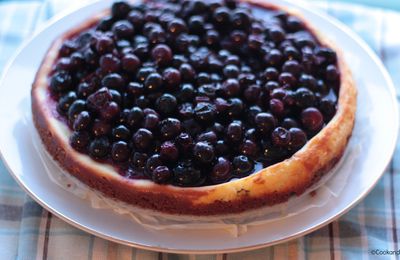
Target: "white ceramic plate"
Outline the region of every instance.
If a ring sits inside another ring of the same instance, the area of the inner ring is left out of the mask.
[[[345,188],[338,197],[334,197],[322,207],[309,210],[298,215],[251,228],[242,236],[235,238],[225,231],[212,232],[206,231],[155,231],[146,229],[123,216],[114,213],[110,210],[100,210],[91,208],[88,201],[83,200],[69,193],[50,181],[33,146],[20,111],[30,113],[30,89],[37,69],[52,40],[62,32],[72,27],[96,12],[109,6],[110,1],[101,1],[93,3],[73,12],[54,19],[22,47],[6,69],[0,84],[0,149],[2,157],[16,181],[42,206],[74,226],[101,237],[124,244],[154,250],[188,253],[209,253],[247,250],[274,244],[306,234],[328,223],[346,212],[362,199],[374,186],[381,176],[393,153],[397,137],[398,121],[398,113],[393,86],[388,74],[375,54],[356,36],[342,25],[326,16],[289,2],[278,0],[270,0],[275,4],[288,6],[299,10],[313,24],[341,46],[355,76],[359,92],[359,107],[355,130],[355,134],[364,129],[366,144],[351,166],[351,173]],[[369,125],[359,125],[366,117]]]

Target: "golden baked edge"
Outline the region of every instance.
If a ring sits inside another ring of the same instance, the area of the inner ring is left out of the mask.
[[[304,19],[297,14],[323,45],[328,46],[336,51],[338,56],[338,64],[341,75],[341,82],[336,115],[331,120],[319,133],[306,143],[304,147],[288,159],[263,169],[247,177],[218,185],[188,188],[182,188],[169,185],[160,185],[148,180],[135,180],[126,178],[120,175],[109,165],[102,164],[93,160],[87,155],[79,153],[72,148],[69,144],[68,138],[71,132],[65,124],[58,120],[55,110],[56,103],[51,99],[47,89],[47,78],[57,58],[59,48],[64,40],[89,27],[105,15],[106,11],[89,19],[80,26],[65,33],[54,41],[48,51],[36,75],[31,91],[32,111],[33,121],[45,147],[54,160],[65,170],[90,187],[101,192],[108,197],[144,208],[171,214],[198,215],[214,215],[238,213],[286,201],[293,195],[300,195],[309,187],[316,182],[338,162],[342,156],[346,147],[354,126],[357,97],[357,91],[351,73],[340,49],[327,40]],[[248,1],[258,5],[273,6],[266,3],[257,1]]]

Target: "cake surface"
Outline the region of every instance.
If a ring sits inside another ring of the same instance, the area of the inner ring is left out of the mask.
[[[46,148],[61,167],[84,183],[108,196],[140,207],[173,214],[208,215],[237,213],[286,201],[293,195],[300,195],[336,164],[343,154],[354,125],[356,105],[356,91],[351,74],[339,49],[329,42],[300,16],[266,3],[243,3],[232,1],[203,3],[199,1],[148,1],[145,5],[116,2],[111,8],[89,19],[80,26],[65,33],[53,42],[37,73],[32,89],[32,110],[34,123]],[[255,9],[263,15],[254,17],[250,12]],[[200,62],[205,49],[208,57]]]

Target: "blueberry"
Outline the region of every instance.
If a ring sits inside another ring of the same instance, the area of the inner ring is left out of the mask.
[[[83,54],[80,52],[74,52],[70,57],[70,66],[71,70],[78,71],[76,70],[82,69],[85,63],[85,60]]]
[[[158,167],[163,165],[163,163],[159,154],[153,154],[152,156],[147,159],[146,164],[146,171],[150,174],[152,174],[154,170]]]
[[[90,141],[90,135],[86,132],[73,132],[69,139],[69,141],[71,145],[75,150],[80,151],[85,151],[85,150],[88,145]]]
[[[126,93],[129,93],[130,95],[138,97],[139,96],[143,94],[144,90],[144,86],[141,84],[137,82],[131,82],[127,85],[126,89]]]
[[[125,54],[121,60],[123,70],[124,70],[129,73],[136,73],[141,64],[141,62],[139,58],[136,55],[132,54]]]
[[[258,153],[258,149],[257,145],[254,141],[250,140],[245,140],[241,145],[239,149],[242,154],[251,157],[249,158],[254,158],[257,154]]]
[[[282,72],[279,76],[279,82],[281,86],[288,86],[293,87],[296,83],[297,81],[294,75],[288,72]]]
[[[202,16],[196,15],[191,17],[190,17],[188,22],[188,26],[190,33],[197,34],[202,34],[204,30],[204,19]]]
[[[117,1],[113,3],[111,9],[111,13],[113,18],[121,19],[127,16],[131,9],[131,7],[127,2],[123,1]]]
[[[314,93],[310,90],[306,88],[302,87],[300,88],[298,88],[295,92],[295,97],[296,105],[303,108],[308,107],[314,106],[316,98],[315,97]]]
[[[153,59],[159,67],[160,66],[167,66],[172,60],[172,52],[170,48],[167,45],[163,44],[159,44],[155,46],[151,53]]]
[[[285,110],[284,101],[283,103],[280,99],[272,98],[269,102],[269,107],[273,115],[277,116],[278,117],[282,116],[284,114]]]
[[[323,116],[320,111],[316,108],[312,107],[308,107],[310,108],[307,108],[301,112],[301,121],[303,126],[308,130],[313,131],[317,131],[321,129],[323,125],[324,121],[323,120]]]
[[[110,144],[108,139],[104,137],[95,139],[90,143],[89,148],[89,154],[92,158],[96,159],[100,159],[104,158],[108,155],[110,148]]]
[[[111,157],[114,162],[124,162],[128,160],[130,155],[130,151],[129,147],[127,143],[123,141],[118,141],[112,144],[111,153]]]
[[[157,99],[156,104],[157,111],[161,113],[159,114],[165,115],[167,116],[172,114],[176,111],[177,107],[177,102],[176,97],[170,94],[166,93]]]
[[[205,37],[204,35],[204,40],[207,45],[214,48],[218,46],[220,39],[220,34],[215,30],[207,30],[206,33]]]
[[[143,110],[139,107],[135,106],[128,112],[126,120],[127,125],[128,125],[131,129],[136,127],[141,123],[144,116]]]
[[[307,137],[303,130],[300,129],[295,127],[293,127],[289,129],[290,137],[290,143],[289,145],[291,149],[297,150],[304,146],[307,141]]]
[[[174,118],[167,118],[163,120],[162,120],[160,124],[160,132],[163,138],[169,140],[176,137],[181,131],[181,123],[178,119]]]
[[[241,99],[237,98],[232,98],[228,100],[228,104],[229,108],[228,109],[228,115],[232,118],[241,117],[244,109],[244,105]]]
[[[92,94],[88,96],[87,101],[88,108],[94,111],[99,112],[106,107],[111,100],[112,100],[112,96],[108,88],[104,87],[103,87]]]
[[[167,85],[165,86],[172,88],[176,87],[180,84],[181,80],[181,75],[180,71],[174,68],[168,68],[166,69],[165,69],[162,76],[165,84]]]
[[[148,159],[148,155],[145,153],[135,152],[132,154],[131,161],[132,165],[136,168],[140,169],[144,169],[146,166],[147,161]]]
[[[132,24],[128,21],[126,20],[122,20],[114,23],[113,27],[112,25],[112,30],[115,36],[120,39],[129,39],[134,33],[134,28]]]
[[[140,128],[134,133],[133,138],[133,142],[136,148],[143,151],[149,149],[152,144],[153,140],[153,136],[152,132],[144,128]]]
[[[196,75],[196,73],[192,66],[191,65],[187,63],[184,63],[180,65],[179,69],[181,77],[183,81],[189,82],[193,81]]]
[[[85,110],[86,108],[86,103],[84,100],[78,99],[71,104],[68,110],[68,118],[70,123],[73,124],[73,123],[79,114],[81,112]]]
[[[121,63],[120,59],[112,54],[106,54],[102,56],[101,56],[99,61],[101,69],[106,72],[110,73],[114,72],[118,72],[121,66]]]
[[[300,78],[299,79],[299,83],[300,85],[309,89],[313,91],[316,91],[318,89],[317,86],[317,80],[312,75],[306,74],[301,74]]]
[[[336,106],[335,102],[326,98],[324,98],[320,101],[319,108],[322,113],[324,117],[325,121],[328,121],[335,115],[336,111]]]
[[[86,98],[95,91],[95,87],[91,84],[85,83],[87,82],[83,82],[79,84],[77,90],[77,95],[81,98]]]
[[[268,31],[269,38],[275,43],[279,43],[283,41],[285,38],[285,32],[281,27],[277,26],[272,26]]]
[[[248,45],[250,50],[257,52],[261,49],[264,42],[264,40],[262,36],[260,35],[249,35],[248,40]]]
[[[233,143],[237,143],[241,141],[243,136],[243,131],[242,124],[239,123],[234,121],[228,125],[226,134],[229,141]]]
[[[337,81],[339,79],[340,75],[340,74],[336,66],[334,65],[328,65],[326,69],[326,74],[325,76],[328,81]]]
[[[122,125],[118,125],[112,129],[112,131],[111,135],[114,140],[128,141],[131,137],[131,133],[129,129],[126,126]]]
[[[188,29],[186,23],[182,19],[176,18],[169,22],[167,27],[168,27],[167,29],[170,34],[176,36],[182,33],[184,33],[188,31]]]
[[[199,102],[194,109],[194,112],[197,120],[204,123],[211,123],[214,119],[214,118],[216,111],[215,106],[209,103],[203,102]]]
[[[132,23],[134,27],[140,28],[143,24],[143,15],[140,11],[136,10],[133,10],[128,13],[127,20],[131,22]]]
[[[271,131],[275,128],[276,122],[275,118],[269,113],[268,113],[263,112],[256,115],[254,120],[258,131],[261,133],[265,134]]]
[[[294,32],[302,29],[303,28],[303,24],[300,19],[294,16],[289,16],[286,21],[286,29],[291,32]]]
[[[178,111],[179,118],[181,118],[183,120],[192,118],[194,113],[193,107],[191,103],[184,103],[180,105]]]
[[[81,111],[83,112],[80,112],[75,120],[73,125],[73,129],[76,131],[82,131],[88,129],[92,121],[90,114],[86,111]]]
[[[191,161],[181,161],[183,162],[179,162],[177,166],[173,169],[173,178],[175,183],[179,186],[194,186],[198,183],[201,178],[201,171],[194,166]]]
[[[182,84],[180,87],[180,89],[177,95],[178,100],[181,102],[187,102],[191,101],[194,97],[195,93],[195,89],[194,89],[193,85],[189,84]]]
[[[168,182],[172,175],[168,167],[166,166],[159,166],[155,168],[152,173],[152,180],[157,183],[160,184],[164,184]]]
[[[297,60],[301,58],[301,55],[299,51],[293,46],[286,46],[283,51],[283,53],[286,59],[288,60],[292,60],[296,59]]]
[[[163,84],[163,80],[160,74],[156,73],[150,73],[146,78],[145,83],[144,81],[144,86],[147,90],[152,91],[158,90],[162,85]]]
[[[93,124],[92,127],[92,134],[97,137],[104,136],[108,135],[111,131],[111,126],[108,122],[99,120],[96,119]]]
[[[222,26],[228,24],[230,21],[230,11],[228,8],[224,7],[219,7],[214,11],[213,16],[214,24],[218,26]]]
[[[198,135],[197,140],[197,142],[206,142],[213,145],[217,142],[217,136],[214,131],[206,131],[208,132],[204,132]]]
[[[194,145],[193,150],[193,155],[195,159],[199,162],[204,163],[210,163],[213,161],[214,157],[214,149],[211,145],[206,142],[198,142]]]
[[[76,92],[70,91],[59,99],[57,106],[57,111],[62,114],[64,114],[69,111],[68,110],[70,106],[77,98]]]
[[[210,179],[211,179],[213,183],[219,183],[227,181],[231,176],[232,170],[232,164],[230,161],[223,157],[218,157],[216,164],[214,166],[210,175]]]
[[[139,43],[138,45],[137,43],[133,49],[133,54],[134,54],[142,60],[145,60],[149,58],[150,52],[149,48],[150,48],[148,43]]]
[[[209,128],[207,129],[215,133],[217,137],[218,136],[220,137],[223,136],[225,129],[225,127],[220,123],[216,122]]]
[[[233,168],[233,173],[238,176],[244,176],[249,174],[253,169],[254,168],[254,164],[247,156],[243,155],[235,156],[232,162]]]
[[[261,87],[258,85],[257,85],[254,84],[247,87],[244,92],[244,96],[247,101],[252,102],[256,102],[259,97],[261,93]]]
[[[167,142],[162,143],[160,149],[160,153],[161,159],[165,162],[169,163],[177,161],[178,157],[179,157],[179,153],[178,149],[174,143],[170,141],[165,141]]]
[[[288,72],[292,74],[293,75],[298,76],[301,72],[302,69],[298,61],[294,60],[288,60],[283,64],[282,69],[283,72]]]
[[[147,114],[144,119],[143,127],[150,130],[154,129],[158,126],[160,119],[158,115],[156,114]]]
[[[210,75],[210,74],[203,72],[201,72],[197,75],[196,82],[199,85],[207,84],[211,82]]]
[[[218,140],[216,144],[214,149],[217,156],[223,156],[227,155],[231,152],[229,147],[227,143],[223,140]]]
[[[134,100],[134,103],[126,103],[125,107],[132,107],[130,106],[134,105],[142,109],[144,109],[149,106],[151,101],[144,95],[142,95],[138,97]],[[128,100],[129,96],[127,96],[126,102],[130,102],[133,100]]]
[[[240,87],[239,83],[237,79],[230,78],[223,82],[222,87],[221,85],[221,90],[223,93],[225,97],[231,97],[236,96],[238,95],[240,91]]]
[[[287,148],[290,143],[291,139],[291,135],[289,131],[286,129],[282,127],[278,127],[274,129],[271,135],[271,138],[273,145],[281,147]]]
[[[277,67],[282,63],[283,56],[280,50],[276,49],[272,49],[269,53],[265,55],[264,60],[266,64],[270,66]]]
[[[174,68],[178,68],[183,64],[187,64],[188,66],[188,59],[183,55],[179,54],[174,54],[176,55],[173,55],[172,61],[172,65]]]
[[[287,117],[288,118],[284,118],[281,124],[281,126],[287,129],[289,129],[293,127],[297,127],[296,128],[300,125],[298,123],[295,119]]]
[[[96,45],[95,46],[98,53],[101,54],[111,53],[115,46],[113,41],[112,38],[109,37],[105,35],[101,35],[96,41]]]
[[[101,110],[100,114],[100,118],[107,121],[111,121],[117,117],[118,117],[120,112],[120,108],[116,102],[112,101],[111,101]]]
[[[250,15],[244,10],[242,9],[236,9],[231,16],[231,21],[233,24],[233,26],[239,29],[243,29],[246,30],[250,27],[251,21]]]
[[[178,147],[183,153],[184,154],[188,152],[192,149],[193,145],[193,140],[191,136],[187,133],[182,133],[177,136],[175,140],[176,144]]]
[[[51,78],[50,85],[50,89],[54,92],[56,93],[63,92],[70,90],[72,86],[72,78],[70,74],[68,72],[64,71],[58,71],[60,72],[56,72]]]
[[[240,72],[239,68],[235,65],[229,64],[225,66],[223,70],[223,73],[226,78],[237,78]]]
[[[103,18],[99,21],[99,22],[96,27],[96,31],[97,30],[104,32],[110,30],[111,27],[113,23],[114,22],[112,17],[108,16],[107,16]]]

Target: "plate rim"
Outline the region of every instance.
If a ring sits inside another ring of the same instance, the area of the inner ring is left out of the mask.
[[[232,253],[252,250],[274,245],[300,237],[310,233],[334,221],[344,215],[368,195],[376,185],[383,175],[394,154],[399,135],[399,131],[396,130],[392,138],[391,146],[387,153],[390,154],[384,163],[385,167],[381,171],[369,187],[362,192],[349,204],[335,215],[309,228],[303,229],[289,236],[269,242],[261,243],[253,245],[217,250],[208,250],[178,249],[140,244],[117,238],[91,228],[74,220],[48,205],[45,201],[35,195],[35,193],[20,179],[19,175],[14,173],[6,160],[0,148],[0,157],[9,173],[22,189],[33,199],[45,209],[69,224],[88,233],[116,243],[147,250],[170,253],[197,254],[211,254]],[[399,129],[399,105],[396,98],[396,92],[394,84],[388,72],[383,63],[375,52],[353,31],[337,19],[329,15],[318,11],[317,7],[303,1],[281,0],[279,4],[289,4],[299,9],[304,9],[308,6],[307,11],[330,23],[339,29],[355,42],[361,48],[365,51],[379,69],[384,79],[390,94],[390,98],[396,110],[393,112],[395,116],[395,129]],[[99,4],[103,0],[90,0],[84,4],[62,11],[43,24],[27,39],[22,43],[7,62],[1,75],[0,80],[0,86],[2,86],[3,82],[15,61],[23,50],[40,34],[48,28],[52,26],[58,21],[75,12],[93,5]]]

